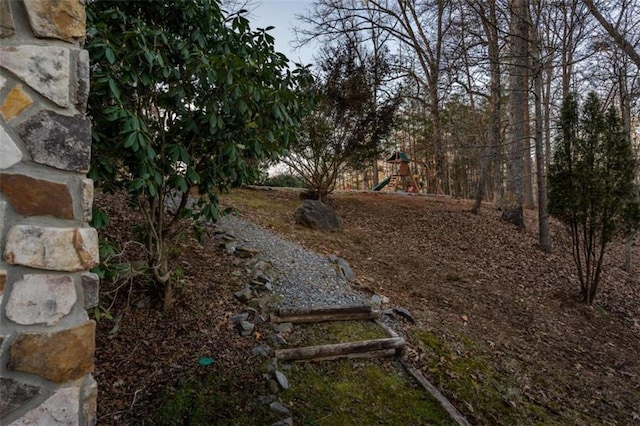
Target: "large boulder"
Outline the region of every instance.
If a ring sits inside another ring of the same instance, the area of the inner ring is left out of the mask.
[[[305,200],[301,206],[295,211],[294,215],[296,223],[309,228],[314,229],[331,232],[337,232],[342,230],[342,222],[335,211],[330,208],[320,201],[316,200]]]

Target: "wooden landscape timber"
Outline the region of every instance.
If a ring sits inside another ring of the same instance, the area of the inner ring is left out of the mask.
[[[399,337],[393,337],[389,338],[377,339],[363,341],[322,345],[284,349],[279,349],[275,351],[275,357],[280,360],[285,361],[312,361],[345,358],[367,358],[383,356],[395,356],[398,349],[402,350],[406,343],[404,339]]]
[[[368,305],[355,305],[341,306],[338,305],[334,306],[330,306],[306,308],[280,308],[276,314],[270,314],[270,321],[276,323],[283,323],[287,322],[296,323],[305,323],[331,321],[362,320],[370,320],[380,318],[380,313]]]

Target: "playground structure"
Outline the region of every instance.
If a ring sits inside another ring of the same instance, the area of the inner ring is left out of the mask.
[[[372,189],[375,191],[396,191],[419,192],[423,189],[418,180],[419,175],[412,174],[409,165],[411,161],[405,153],[400,151],[395,151],[384,161],[391,165],[391,174]]]

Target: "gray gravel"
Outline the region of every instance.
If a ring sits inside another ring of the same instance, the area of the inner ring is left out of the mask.
[[[308,251],[299,245],[282,239],[267,230],[234,216],[225,216],[218,222],[217,227],[236,237],[242,244],[260,251],[259,258],[272,264],[277,276],[273,283],[274,294],[282,296],[276,307],[308,307],[326,305],[349,305],[366,303],[364,297],[351,287],[342,276],[337,273],[335,266],[325,257]]]

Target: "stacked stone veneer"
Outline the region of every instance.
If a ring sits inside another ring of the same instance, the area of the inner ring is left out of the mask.
[[[88,95],[89,61],[87,52],[81,49],[85,33],[84,0],[34,0],[14,1],[0,0],[0,249],[2,253],[0,261],[0,425],[95,424],[97,387],[91,375],[94,368],[95,323],[88,318],[86,309],[97,304],[98,279],[87,271],[98,262],[97,232],[89,226],[94,185],[85,176],[89,166],[91,137],[89,120],[84,116]]]

